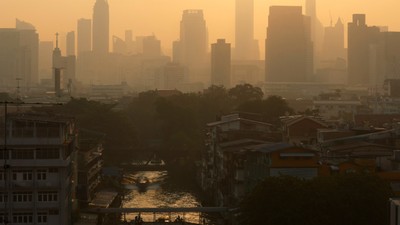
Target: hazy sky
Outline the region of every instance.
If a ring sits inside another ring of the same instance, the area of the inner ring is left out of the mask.
[[[108,0],[110,8],[110,17],[111,35],[124,36],[124,30],[132,29],[135,36],[155,34],[162,42],[163,48],[171,49],[171,42],[179,38],[179,24],[183,9],[203,9],[209,31],[210,44],[218,38],[225,38],[230,42],[234,42],[234,0]],[[54,33],[58,32],[63,33],[76,29],[76,23],[79,18],[92,18],[92,10],[95,0],[0,0],[0,27],[14,27],[16,18],[32,23],[39,32],[41,40],[54,40]],[[400,0],[317,0],[318,17],[327,26],[330,22],[330,13],[334,21],[340,16],[347,24],[353,13],[366,13],[368,25],[388,25],[391,31],[400,31],[400,17],[398,16],[400,7]],[[267,23],[268,9],[269,5],[304,5],[304,0],[255,0],[255,36],[263,49]]]

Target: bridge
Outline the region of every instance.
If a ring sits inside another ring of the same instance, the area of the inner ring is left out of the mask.
[[[236,210],[225,207],[183,207],[171,208],[166,208],[95,208],[85,210],[89,213],[100,214],[98,215],[105,214],[103,215],[110,214],[121,214],[125,215],[129,213],[137,213],[139,217],[143,213],[153,213],[153,221],[144,221],[140,224],[149,224],[154,225],[163,224],[167,223],[172,225],[175,224],[186,224],[195,225],[196,223],[185,222],[185,213],[198,213],[199,224],[204,224],[204,220],[202,221],[201,213],[230,213]],[[171,213],[182,213],[182,221],[174,221],[171,217]],[[168,212],[168,218],[164,221],[157,220],[157,214],[164,214]],[[126,222],[125,224],[131,224]]]

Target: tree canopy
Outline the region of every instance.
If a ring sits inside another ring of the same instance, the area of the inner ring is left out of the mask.
[[[303,225],[319,225],[323,224],[328,225],[369,225],[388,224],[388,199],[393,195],[389,184],[374,175],[364,174],[347,174],[328,177],[319,177],[312,180],[303,180],[293,177],[284,176],[268,178],[258,185],[242,202],[240,208],[241,213],[239,220],[241,225],[256,225],[263,224],[286,225],[298,224]]]

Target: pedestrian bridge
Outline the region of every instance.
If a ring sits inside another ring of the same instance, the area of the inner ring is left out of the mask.
[[[173,208],[168,207],[164,208],[92,208],[85,211],[89,213],[102,214],[119,214],[124,216],[131,213],[138,214],[139,219],[142,212],[147,214],[152,213],[153,215],[153,221],[144,221],[136,224],[163,225],[167,223],[171,225],[175,224],[179,225],[183,224],[190,225],[201,224],[205,224],[205,220],[202,220],[201,213],[228,213],[233,211],[232,209],[225,207],[179,207]],[[198,223],[191,223],[185,221],[185,213],[198,213]],[[182,215],[181,220],[182,221],[178,221],[170,216],[172,213],[176,214],[177,213]],[[170,215],[166,218],[163,218],[164,221],[160,221],[160,218],[157,218],[157,215],[166,214]],[[135,224],[135,222],[123,222],[120,224]]]

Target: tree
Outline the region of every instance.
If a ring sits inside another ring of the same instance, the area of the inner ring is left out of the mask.
[[[241,104],[247,101],[253,101],[260,100],[263,98],[263,94],[264,95],[262,91],[259,87],[255,87],[250,84],[239,84],[241,85],[236,85],[235,87],[230,89],[228,93],[231,98],[238,104]]]
[[[271,97],[270,95],[267,99],[261,100],[254,100],[245,102],[240,105],[236,108],[240,111],[244,111],[249,112],[258,113],[262,114],[267,121],[272,123],[276,123],[279,122],[279,117],[287,114],[291,114],[293,113],[293,109],[289,107],[288,103],[282,97],[273,95]]]
[[[344,225],[368,225],[387,224],[388,206],[387,201],[393,194],[388,183],[376,176],[368,174],[347,174],[328,177],[320,177],[310,180],[303,180],[292,177],[284,176],[267,178],[261,183],[241,202],[240,211],[239,224],[248,225],[270,224],[279,225],[288,225],[292,224],[309,225],[318,225],[322,224],[331,225],[343,224]]]

